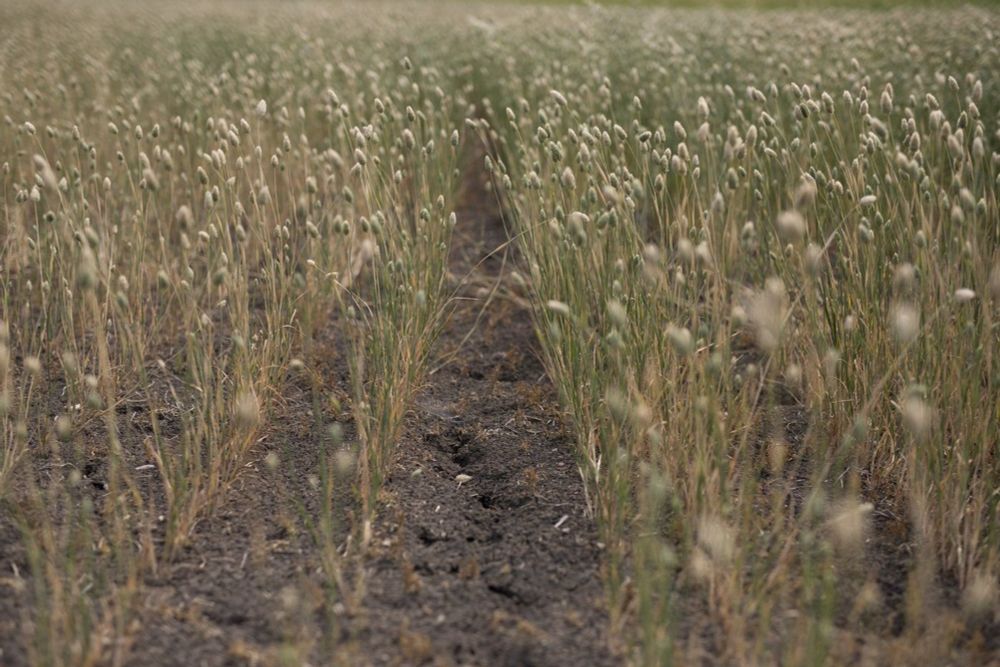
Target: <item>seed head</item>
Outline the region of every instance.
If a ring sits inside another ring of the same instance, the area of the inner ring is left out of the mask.
[[[773,352],[779,346],[784,331],[787,306],[787,296],[784,284],[778,277],[772,277],[766,281],[764,290],[754,295],[750,305],[749,317],[756,329],[756,337],[758,346],[765,352]]]
[[[967,619],[974,623],[980,622],[988,619],[996,609],[998,598],[997,577],[981,570],[974,573],[964,590],[962,596],[962,610]]]
[[[971,301],[975,299],[976,293],[971,289],[965,288],[961,288],[955,291],[954,296],[955,300],[959,303],[966,303]]]
[[[666,332],[667,337],[671,345],[678,354],[685,356],[693,352],[694,348],[694,344],[693,337],[689,329],[685,327],[679,327],[671,323],[667,325]]]
[[[67,442],[72,439],[73,433],[73,423],[71,418],[66,415],[60,415],[56,418],[55,425],[55,429],[56,435],[60,442]]]
[[[628,315],[625,307],[619,300],[613,299],[608,302],[608,317],[615,326],[623,330],[627,328],[628,324]]]
[[[567,317],[571,317],[571,312],[569,307],[566,303],[556,300],[549,300],[546,304],[548,309],[560,315]]]
[[[777,228],[780,238],[787,243],[798,243],[805,237],[806,231],[806,223],[804,217],[796,210],[788,210],[779,214],[777,220]]]
[[[903,400],[901,404],[901,412],[903,425],[912,436],[919,442],[923,442],[929,435],[933,420],[933,412],[920,395],[911,391]]]
[[[890,314],[890,323],[892,332],[895,338],[901,343],[908,343],[915,340],[920,330],[920,316],[918,311],[911,305],[907,303],[901,303],[894,306]]]
[[[565,189],[572,190],[576,189],[576,181],[575,176],[571,168],[567,166],[563,171],[560,178],[560,182]]]
[[[36,377],[40,376],[42,369],[41,363],[38,357],[34,356],[29,356],[24,359],[24,369],[30,374]]]
[[[861,548],[873,507],[871,503],[860,503],[856,500],[850,499],[841,502],[835,507],[833,515],[828,523],[834,541],[837,546],[848,551],[856,551]]]
[[[234,417],[237,425],[244,429],[248,429],[257,425],[260,417],[258,398],[251,392],[247,391],[238,396],[234,407]]]
[[[734,532],[730,526],[717,517],[706,516],[701,519],[698,525],[697,536],[699,546],[718,564],[723,565],[729,563],[736,554],[736,545]]]

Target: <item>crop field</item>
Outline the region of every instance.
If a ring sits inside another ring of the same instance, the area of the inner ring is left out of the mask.
[[[986,4],[773,8],[676,8],[569,3],[185,1],[68,3],[0,4],[0,666],[250,665],[631,666],[1000,665],[1000,11]]]

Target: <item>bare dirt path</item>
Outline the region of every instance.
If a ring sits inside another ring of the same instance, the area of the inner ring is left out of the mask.
[[[450,263],[456,280],[472,273],[439,345],[446,360],[471,329],[472,333],[457,353],[429,378],[414,407],[390,478],[367,565],[366,628],[358,639],[374,664],[503,665],[601,665],[621,662],[609,651],[600,570],[600,553],[594,522],[588,518],[582,482],[574,458],[572,441],[561,424],[555,394],[535,353],[535,340],[529,312],[509,298],[494,298],[473,330],[486,291],[505,271],[502,253],[490,254],[508,239],[492,198],[477,175],[469,177],[464,188]]]

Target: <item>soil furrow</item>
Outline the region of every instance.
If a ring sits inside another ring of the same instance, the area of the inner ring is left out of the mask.
[[[483,312],[490,286],[505,277],[504,252],[493,252],[508,240],[492,198],[479,177],[469,177],[464,188],[450,263],[456,281],[469,276],[439,345],[446,362],[432,375],[415,403],[385,494],[367,569],[366,626],[360,640],[373,664],[508,665],[616,664],[607,636],[596,527],[586,513],[584,492],[568,432],[563,428],[554,392],[535,353],[535,342],[530,313],[511,299],[494,298]]]

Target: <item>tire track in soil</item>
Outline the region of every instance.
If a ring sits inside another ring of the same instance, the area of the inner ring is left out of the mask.
[[[474,167],[464,185],[450,260],[451,274],[458,280],[474,271],[439,342],[443,353],[454,351],[472,327],[476,327],[457,355],[429,378],[410,415],[387,483],[366,567],[365,621],[359,639],[373,665],[608,665],[622,662],[609,648],[596,526],[587,515],[583,486],[574,457],[572,439],[562,426],[556,396],[534,351],[535,337],[529,311],[509,298],[495,298],[478,324],[483,286],[495,282],[505,270],[501,252],[488,256],[508,239],[493,199]]]

